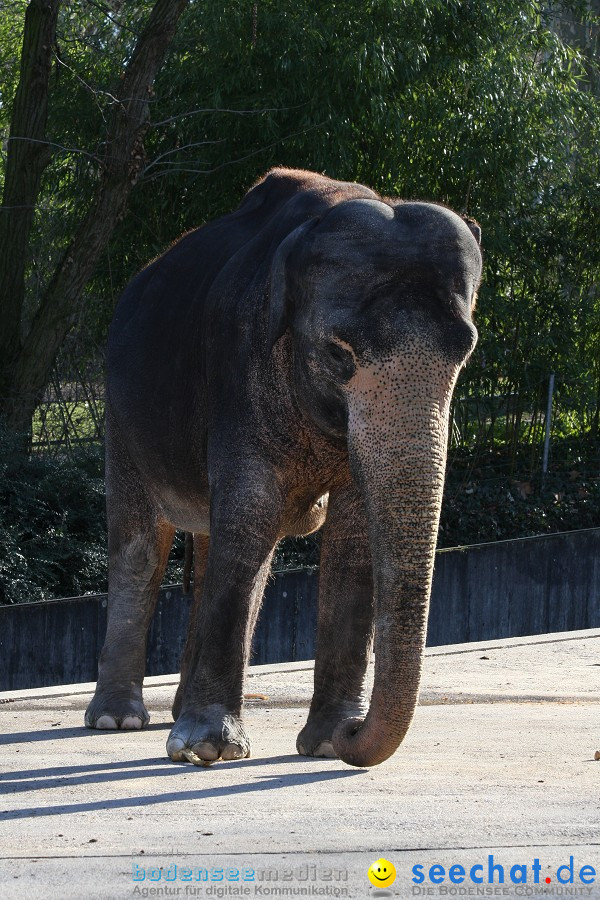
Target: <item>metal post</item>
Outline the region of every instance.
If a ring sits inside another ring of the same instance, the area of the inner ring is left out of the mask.
[[[547,474],[549,451],[552,411],[552,406],[555,378],[555,374],[551,373],[549,376],[548,391],[547,406],[545,424],[545,433],[542,470],[542,489],[544,486],[545,478]]]

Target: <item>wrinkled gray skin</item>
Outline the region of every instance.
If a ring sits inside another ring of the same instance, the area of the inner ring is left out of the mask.
[[[319,613],[314,694],[307,722],[297,740],[299,754],[338,757],[358,767],[379,764],[395,752],[409,728],[417,701],[445,466],[449,404],[457,375],[477,342],[471,314],[482,269],[477,229],[443,206],[384,200],[367,188],[300,171],[274,170],[247,195],[238,211],[188,235],[134,279],[117,306],[108,346],[107,495],[109,530],[109,620],[96,693],[85,715],[89,728],[143,728],[149,718],[142,699],[146,636],[176,526],[195,534],[195,598],[167,749],[171,759],[199,762],[248,757],[250,745],[241,718],[244,676],[253,630],[276,542],[284,535],[308,534],[324,522],[319,591]],[[364,695],[364,676],[374,636],[376,678],[369,704]]]

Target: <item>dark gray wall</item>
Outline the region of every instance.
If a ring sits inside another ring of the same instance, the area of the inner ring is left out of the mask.
[[[437,645],[595,627],[600,627],[600,528],[581,531],[437,551],[427,644]],[[7,690],[96,680],[97,662],[106,627],[106,594],[64,600],[0,607],[0,690]],[[316,572],[298,571],[275,575],[268,585],[255,636],[252,662],[261,663],[309,659],[314,656],[318,576]],[[190,602],[179,586],[162,589],[148,639],[147,675],[178,672]]]

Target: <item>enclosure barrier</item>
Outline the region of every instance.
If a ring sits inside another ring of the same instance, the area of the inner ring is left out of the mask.
[[[428,632],[429,646],[600,627],[600,528],[437,551]],[[81,597],[0,607],[0,691],[94,681],[106,627],[107,595],[89,595]],[[275,574],[269,582],[254,639],[252,663],[259,664],[309,659],[314,658],[318,576],[317,571],[299,570]],[[184,642],[191,598],[184,596],[180,585],[162,588],[150,631],[147,652],[147,674],[154,675],[177,672]]]

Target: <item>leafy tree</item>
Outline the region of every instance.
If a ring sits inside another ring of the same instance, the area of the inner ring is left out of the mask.
[[[479,303],[480,345],[462,383],[455,417],[460,441],[486,445],[490,440],[516,446],[522,440],[540,441],[548,372],[557,371],[557,398],[565,423],[576,406],[579,428],[598,428],[599,306],[597,286],[600,261],[594,226],[598,207],[598,96],[587,88],[596,63],[562,41],[555,29],[567,14],[579,23],[586,12],[561,3],[550,10],[536,2],[346,2],[342,5],[262,1],[253,20],[251,4],[210,2],[190,8],[186,29],[178,34],[169,65],[157,81],[156,126],[147,136],[148,161],[126,217],[114,239],[112,257],[126,263],[118,280],[123,282],[146,260],[162,250],[179,233],[231,208],[260,173],[273,164],[311,167],[336,177],[362,180],[386,194],[444,202],[479,219],[483,225],[486,272]],[[100,310],[99,333],[107,326]],[[195,79],[188,78],[192,59]]]
[[[0,133],[5,141],[0,160],[5,193],[0,218],[0,410],[16,429],[26,428],[66,334],[75,328],[80,356],[93,355],[104,340],[116,298],[130,276],[183,232],[232,208],[257,178],[272,165],[313,168],[338,178],[363,181],[387,195],[439,201],[480,220],[483,230],[485,273],[478,304],[479,344],[456,392],[445,541],[490,537],[494,521],[504,537],[561,522],[594,524],[600,430],[600,250],[596,231],[600,211],[598,33],[599,0],[562,0],[553,4],[516,0],[310,0],[191,0],[187,3],[86,0],[76,4],[36,0],[5,3],[0,18]],[[168,7],[181,13],[176,33],[157,35],[162,50],[137,113],[137,142],[120,118],[151,17]],[[565,486],[550,478],[556,501],[513,491],[513,475],[528,485],[539,468],[548,374],[556,372],[554,433],[562,465],[577,476]],[[48,116],[42,132],[43,102],[24,142],[16,129],[21,109],[30,113],[30,89],[18,90],[35,47],[43,61],[35,76],[47,85]],[[50,44],[38,38],[54,14],[56,28]],[[497,509],[497,496],[515,492],[505,509]],[[124,137],[119,163],[112,165],[119,133]]]
[[[568,15],[576,31],[589,15],[588,4],[471,0],[346,0],[342,3],[275,0],[190,3],[163,66],[156,60],[139,120],[139,133],[114,165],[115,118],[145,25],[161,4],[117,2],[61,4],[32,0],[27,11],[58,8],[56,39],[52,45],[47,145],[41,145],[45,165],[26,250],[4,241],[4,266],[23,269],[22,290],[0,294],[4,349],[0,395],[19,397],[13,423],[27,422],[65,335],[78,320],[96,344],[102,344],[116,297],[129,276],[183,231],[233,207],[259,174],[275,163],[314,168],[336,177],[361,180],[388,194],[441,201],[480,219],[484,229],[486,276],[480,299],[481,343],[465,379],[455,418],[462,440],[522,439],[526,422],[541,427],[544,386],[549,370],[559,371],[558,396],[565,408],[578,404],[582,427],[598,427],[600,380],[592,349],[598,342],[598,246],[593,233],[598,204],[598,96],[585,87],[594,81],[595,61],[562,41],[558,33]],[[21,4],[11,4],[3,32],[9,76],[0,116],[16,115],[14,28],[22,20]],[[13,240],[15,209],[3,209],[0,225]],[[511,395],[511,410],[502,409],[495,424],[493,397]],[[5,188],[10,187],[10,151],[26,142],[8,141]]]
[[[15,92],[5,168],[3,204],[0,219],[0,312],[4,323],[0,343],[0,407],[13,427],[21,431],[28,429],[40,395],[47,383],[56,354],[75,320],[77,305],[119,218],[123,215],[131,189],[137,180],[143,159],[143,141],[149,118],[149,93],[188,0],[157,0],[135,43],[130,42],[130,55],[122,72],[121,84],[109,94],[113,107],[98,135],[104,146],[91,155],[97,167],[93,196],[65,244],[29,320],[25,326],[25,262],[33,221],[33,206],[37,201],[42,177],[50,162],[51,143],[46,138],[50,70],[53,57],[62,65],[56,41],[59,0],[30,0],[25,18],[19,83]]]

